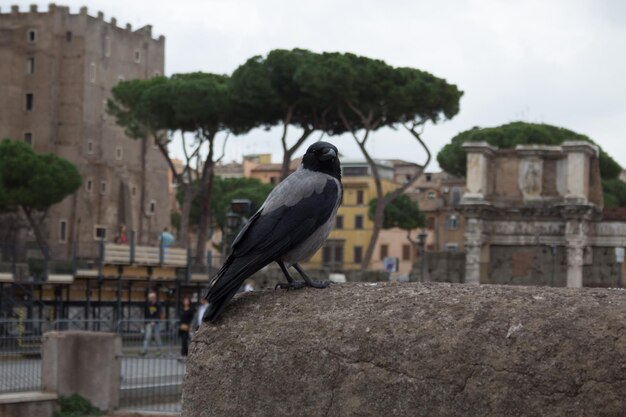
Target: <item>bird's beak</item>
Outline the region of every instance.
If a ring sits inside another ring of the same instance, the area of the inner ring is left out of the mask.
[[[337,157],[337,154],[334,149],[330,148],[328,148],[328,150],[319,158],[321,161],[325,161],[333,159]]]

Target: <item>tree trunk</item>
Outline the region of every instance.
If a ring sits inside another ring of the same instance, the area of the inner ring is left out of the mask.
[[[369,242],[361,264],[361,270],[364,271],[368,268],[374,253],[375,247],[383,225],[384,219],[384,211],[386,204],[384,197],[381,180],[375,162],[370,158],[368,153],[366,158],[370,164],[375,181],[377,198],[373,222],[374,223],[371,237]],[[363,148],[363,152],[367,153]]]
[[[306,140],[313,132],[311,129],[305,128],[302,134],[295,144],[289,148],[286,147],[286,143],[283,139],[283,159],[281,169],[281,181],[285,179],[290,173],[290,163],[293,155]]]
[[[188,247],[189,233],[189,224],[191,208],[193,200],[192,185],[190,184],[184,184],[183,199],[181,209],[180,230],[179,228],[180,241],[180,245],[183,249]]]
[[[47,240],[44,235],[41,229],[41,225],[42,221],[37,222],[33,214],[32,209],[24,206],[21,206],[28,221],[32,229],[36,239],[36,241],[44,257],[48,257],[48,249]]]
[[[146,188],[146,165],[147,141],[145,137],[141,137],[141,175],[140,179],[141,183],[140,190],[140,207],[138,219],[139,224],[138,227],[138,240],[139,244],[145,244],[146,242],[143,235],[145,213]]]
[[[199,265],[205,265],[206,242],[211,218],[211,203],[212,189],[214,174],[213,147],[214,143],[215,133],[209,133],[207,136],[209,147],[209,151],[204,165],[200,185],[199,183],[201,203],[200,219],[197,233],[196,254],[196,258],[195,263]]]
[[[415,182],[424,171],[431,159],[431,153],[421,138],[419,133],[415,131],[416,127],[424,124],[426,120],[424,120],[419,123],[414,122],[411,128],[404,126],[414,137],[427,153],[427,160],[415,173],[407,183],[392,192],[388,195],[384,197],[380,176],[375,162],[368,152],[365,146],[370,132],[374,130],[379,126],[380,120],[373,120],[371,112],[367,115],[350,103],[347,103],[349,108],[351,108],[360,118],[365,131],[363,139],[359,140],[340,107],[339,113],[346,129],[351,132],[372,171],[376,186],[377,202],[375,210],[374,225],[371,237],[363,259],[361,265],[362,272],[367,269],[371,261],[374,251],[384,220],[384,211],[387,205],[393,201],[411,185]]]

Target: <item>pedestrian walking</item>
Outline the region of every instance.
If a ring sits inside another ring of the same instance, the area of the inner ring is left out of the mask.
[[[161,304],[157,300],[157,295],[155,291],[149,291],[148,298],[145,308],[144,316],[145,320],[144,335],[143,347],[141,355],[143,356],[147,354],[149,345],[153,336],[157,346],[157,355],[160,355],[162,344],[160,334],[160,323],[165,317],[164,310]]]
[[[181,357],[185,358],[188,354],[189,338],[190,340],[191,322],[193,321],[195,314],[195,309],[191,306],[191,302],[189,297],[183,297],[183,307],[180,315],[179,334],[181,341]]]

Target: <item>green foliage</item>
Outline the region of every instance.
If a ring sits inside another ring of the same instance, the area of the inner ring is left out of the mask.
[[[386,206],[384,212],[383,229],[398,228],[405,230],[412,230],[425,225],[426,217],[419,209],[418,204],[405,194],[401,194]],[[373,220],[377,202],[377,199],[372,199],[369,204],[368,217]]]
[[[249,59],[232,73],[231,83],[233,98],[239,108],[246,110],[240,112],[252,119],[249,123],[268,127],[279,124],[285,123],[307,129],[314,130],[321,127],[324,112],[329,110],[330,104],[323,95],[316,94],[307,88],[305,74],[307,70],[316,65],[315,59],[318,55],[312,52],[301,49],[286,50],[278,49],[269,52],[266,57],[256,56]]]
[[[611,208],[618,207],[626,207],[626,183],[618,178],[613,178],[609,179],[602,179],[602,186],[604,194],[604,203],[605,207]]]
[[[147,138],[152,131],[157,130],[160,123],[157,119],[147,117],[146,113],[141,113],[143,95],[147,90],[166,83],[168,78],[162,77],[157,77],[146,80],[139,79],[124,81],[117,84],[112,90],[112,98],[107,101],[107,112],[115,117],[117,124],[124,128],[126,135],[132,138]]]
[[[59,202],[79,188],[81,184],[81,177],[76,167],[66,160],[51,154],[36,154],[30,146],[23,142],[6,139],[0,142],[0,192],[5,209],[15,209],[20,206],[29,211],[35,210],[44,211],[52,205]]]
[[[480,128],[476,127],[458,134],[437,154],[437,159],[441,168],[447,172],[464,177],[466,173],[466,154],[462,147],[464,142],[479,142],[483,141],[500,148],[513,148],[517,145],[526,144],[558,145],[565,141],[570,140],[584,141],[594,143],[591,139],[586,136],[567,129],[545,124],[538,124],[522,122],[514,122],[504,125],[491,128]],[[600,169],[602,178],[606,179],[615,178],[620,174],[622,167],[601,148],[600,153]]]
[[[68,397],[61,397],[58,402],[60,410],[54,412],[53,417],[92,417],[105,415],[100,409],[93,406],[89,401],[78,395],[76,394]]]
[[[272,190],[272,185],[263,183],[256,179],[250,178],[227,178],[215,177],[213,182],[211,211],[214,225],[222,229],[226,223],[226,214],[230,209],[230,202],[234,199],[248,199],[252,201],[252,213],[257,210]],[[201,201],[200,198],[195,198],[192,204],[190,219],[190,223],[194,225],[199,225]],[[182,200],[182,192],[178,196],[179,201]]]

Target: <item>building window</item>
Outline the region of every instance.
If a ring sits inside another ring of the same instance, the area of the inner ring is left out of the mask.
[[[33,57],[28,57],[26,60],[26,73],[29,74],[33,74],[35,71],[35,58]]]
[[[25,133],[24,134],[24,141],[31,146],[33,145],[32,133],[31,132],[27,132]]]
[[[59,242],[63,243],[67,242],[67,220],[63,219],[59,221]]]
[[[29,111],[33,110],[34,104],[34,97],[33,93],[26,93],[25,98],[25,107],[27,111]]]
[[[122,160],[123,154],[123,152],[122,147],[118,146],[117,148],[116,146],[116,160]]]
[[[402,260],[406,261],[411,259],[411,246],[408,244],[403,244],[402,249]]]
[[[343,217],[342,215],[338,215],[336,218],[336,223],[335,228],[338,229],[343,229]]]
[[[87,153],[89,154],[93,154],[94,150],[93,141],[89,140],[87,143]]]
[[[149,205],[149,214],[154,214],[156,210],[156,201],[154,200],[150,200]]]
[[[101,181],[100,190],[100,192],[101,194],[105,194],[107,190],[107,185],[106,181]]]
[[[111,40],[110,36],[106,36],[105,39],[105,52],[104,50],[105,57],[110,57],[111,53]]]
[[[270,179],[270,184],[273,185],[277,185],[279,181],[278,177],[274,176],[271,176]]]
[[[381,244],[380,249],[380,260],[384,260],[384,258],[388,257],[389,249],[389,248],[388,244]]]
[[[454,230],[458,229],[459,225],[458,223],[459,223],[458,215],[454,214],[447,216],[446,221],[446,228],[449,230]]]
[[[432,174],[430,173],[426,173],[425,176],[427,182],[428,180],[428,182],[432,181]]]
[[[30,29],[27,33],[27,38],[28,42],[32,43],[36,42],[37,38],[37,31],[34,29]]]
[[[343,269],[343,259],[344,241],[340,240],[328,240],[322,250],[322,258],[323,266],[330,269],[332,271],[337,271]]]
[[[73,36],[73,35],[72,31],[67,31],[65,35],[66,42],[72,42]]]
[[[125,76],[121,75],[118,75],[117,80],[118,78],[118,83],[121,82],[125,81]]]
[[[458,252],[459,250],[459,245],[456,243],[447,243],[446,246],[446,251],[449,252]]]
[[[426,227],[428,229],[435,229],[435,218],[434,216],[430,216],[427,218]]]
[[[364,191],[362,190],[357,190],[356,200],[356,204],[359,205],[363,205],[364,195]]]
[[[91,193],[93,188],[93,181],[90,177],[86,182],[86,191],[89,193]]]
[[[458,187],[453,187],[452,190],[452,205],[455,206],[459,204],[461,199],[461,189]]]
[[[363,229],[363,216],[361,215],[356,215],[355,218],[355,229]]]
[[[95,83],[96,81],[96,65],[93,61],[90,65],[90,75],[89,73],[90,82]]]
[[[131,190],[131,194],[133,197],[136,196],[136,187],[134,186],[132,186]]]
[[[352,249],[354,249],[354,263],[360,263],[362,262],[363,248],[360,246],[356,246]]]
[[[430,200],[432,200],[436,198],[436,192],[434,191],[429,191],[427,195],[427,198]]]
[[[139,50],[135,50],[134,55],[134,60],[136,63],[140,63],[141,61],[141,54]]]
[[[100,225],[96,225],[95,227],[94,225],[94,239],[97,240],[105,240],[106,238],[107,231],[106,227]]]

